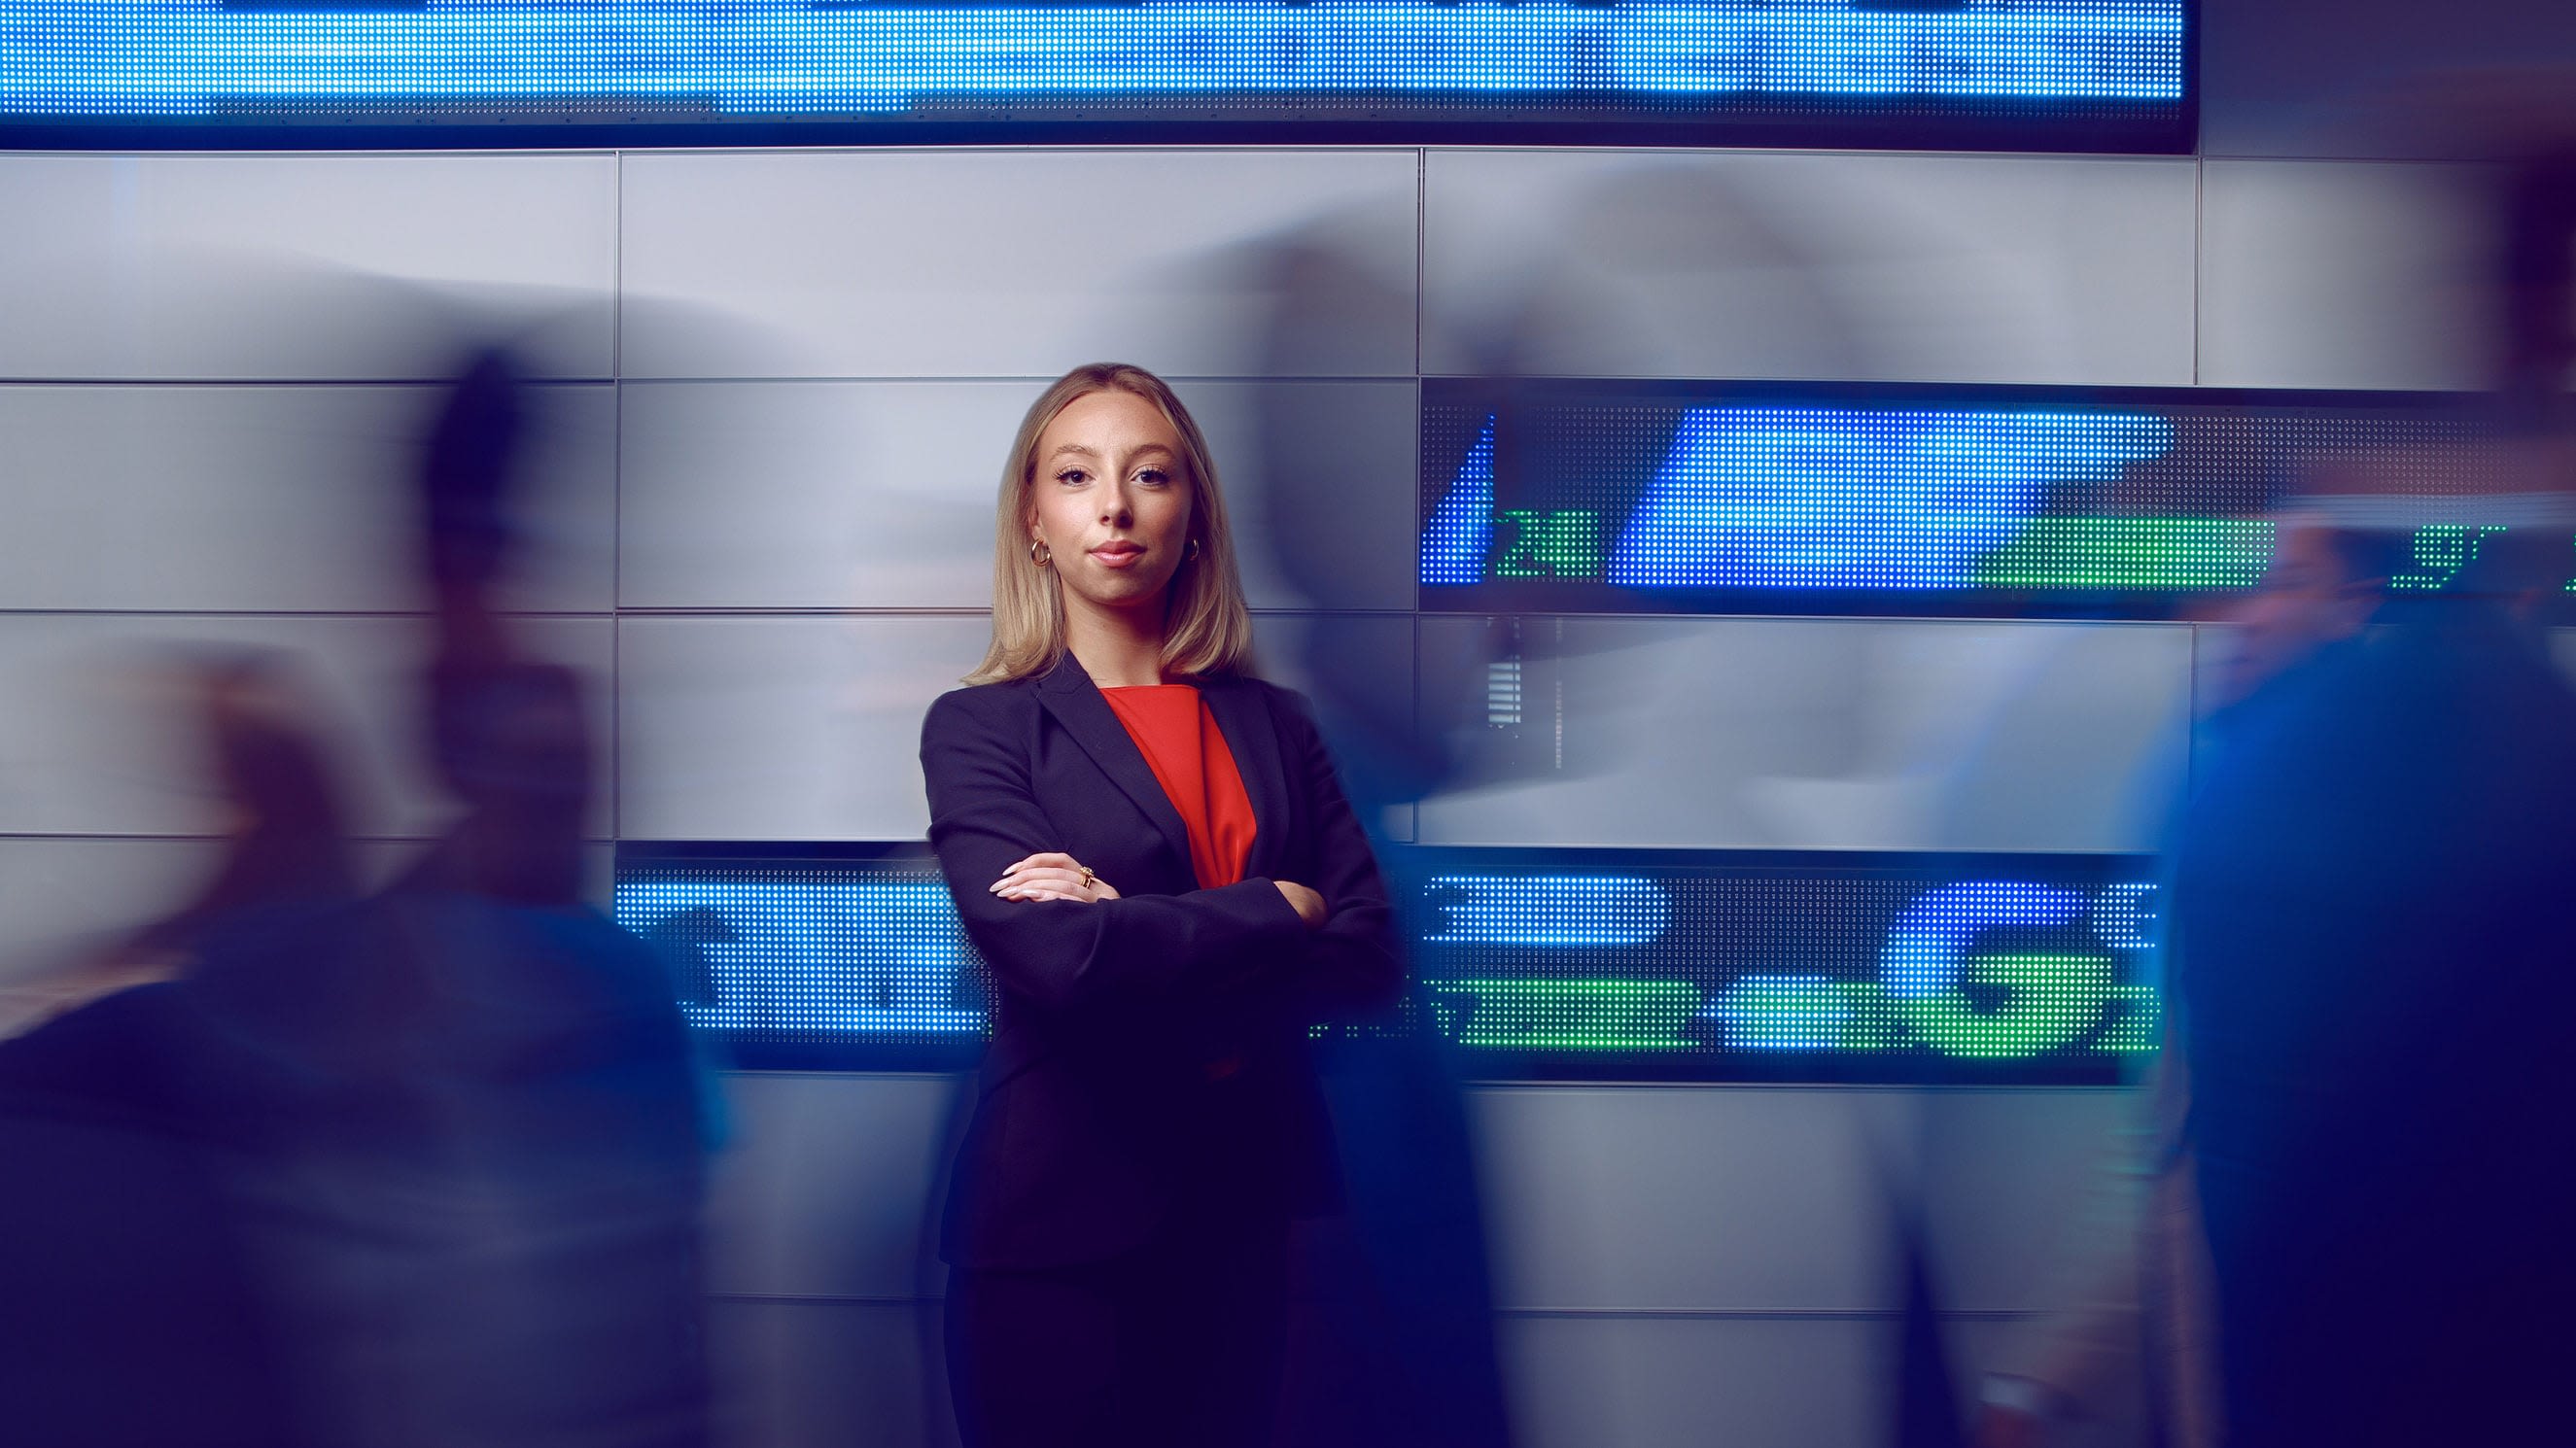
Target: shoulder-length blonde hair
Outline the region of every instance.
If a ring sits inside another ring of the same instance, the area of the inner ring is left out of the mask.
[[[1204,676],[1239,672],[1250,656],[1252,633],[1217,472],[1200,428],[1166,383],[1143,369],[1115,362],[1080,366],[1052,383],[1029,408],[1016,434],[1002,476],[996,515],[992,640],[984,660],[963,682],[977,684],[1030,677],[1053,668],[1067,648],[1061,585],[1051,568],[1034,565],[1028,543],[1040,436],[1066,406],[1091,393],[1120,390],[1155,404],[1177,433],[1192,497],[1190,533],[1197,556],[1185,559],[1170,586],[1162,668],[1168,674]]]

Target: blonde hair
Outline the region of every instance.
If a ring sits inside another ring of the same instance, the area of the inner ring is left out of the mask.
[[[992,640],[984,660],[963,682],[979,684],[1031,677],[1053,668],[1067,648],[1061,585],[1053,570],[1033,564],[1028,541],[1040,436],[1063,409],[1083,397],[1103,391],[1125,392],[1153,403],[1178,434],[1192,497],[1191,533],[1197,556],[1185,559],[1170,586],[1162,667],[1166,674],[1205,676],[1236,672],[1246,665],[1253,637],[1216,469],[1200,429],[1166,383],[1140,368],[1114,362],[1077,367],[1052,383],[1029,408],[1018,429],[1003,471],[996,516]]]

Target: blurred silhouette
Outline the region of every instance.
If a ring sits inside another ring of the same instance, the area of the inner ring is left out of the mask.
[[[2576,855],[2564,825],[2576,815],[2576,703],[2532,636],[2495,598],[2384,603],[2368,636],[2330,643],[2247,698],[2181,827],[2175,854],[2174,937],[2191,1091],[2189,1130],[2216,1284],[2230,1443],[2480,1441],[2534,1428],[2555,1412],[2551,1367],[2576,1341],[2556,1309],[2576,1277],[2564,1225],[2576,1204],[2576,1163],[2566,1125],[2576,1089],[2554,1027],[2576,1003],[2576,930],[2563,906]]]
[[[16,1440],[51,1445],[287,1445],[306,1440],[293,1405],[294,1353],[273,1310],[240,1193],[254,1136],[277,1129],[258,1071],[267,1045],[308,1026],[334,981],[303,966],[338,967],[307,947],[337,939],[357,896],[319,719],[285,660],[246,654],[169,662],[193,710],[234,825],[210,880],[188,903],[86,962],[64,998],[95,997],[0,1048],[0,1154],[11,1170],[0,1204],[0,1280],[9,1284],[0,1338],[0,1396]]]
[[[1473,1132],[1449,1042],[1438,1032],[1420,980],[1407,973],[1405,1004],[1367,1028],[1339,1031],[1317,1054],[1337,1142],[1346,1209],[1337,1216],[1298,1225],[1291,1261],[1291,1346],[1275,1444],[1364,1448],[1370,1444],[1504,1448],[1512,1441],[1506,1395],[1494,1338],[1494,1302]],[[1420,886],[1384,848],[1384,821],[1447,785],[1457,772],[1447,729],[1418,722],[1415,699],[1358,667],[1381,620],[1327,613],[1309,620],[1290,665],[1313,697],[1355,812],[1378,842],[1396,901],[1419,900]],[[1317,429],[1281,391],[1266,391],[1259,419],[1260,528],[1271,574],[1308,600],[1334,597],[1335,534],[1349,522],[1330,494],[1345,476],[1331,429]],[[1272,238],[1255,258],[1277,303],[1261,345],[1267,375],[1297,371],[1299,359],[1329,351],[1328,330],[1354,314],[1405,303],[1390,285],[1320,235]]]
[[[582,837],[594,767],[578,677],[564,667],[526,657],[490,600],[512,552],[513,461],[524,445],[525,412],[511,359],[485,351],[465,367],[430,434],[424,460],[425,554],[438,638],[426,682],[430,754],[463,811],[444,839],[377,900],[375,925],[400,973],[401,1074],[416,1212],[381,1226],[412,1239],[411,1291],[387,1295],[383,1392],[347,1395],[370,1422],[367,1442],[691,1445],[709,1434],[700,1238],[707,1125],[686,1028],[657,955],[582,901]]]
[[[2525,148],[2503,169],[2495,392],[2475,409],[2490,441],[2310,461],[2306,491],[2280,519],[2271,571],[2236,620],[2234,655],[2216,676],[2190,791],[2169,840],[2171,1024],[2131,1221],[2136,1256],[2112,1255],[2092,1310],[2061,1327],[2048,1359],[1991,1401],[1981,1432],[1994,1447],[2040,1441],[2048,1423],[2091,1408],[2122,1350],[2144,1354],[2155,1436],[2177,1444],[2513,1442],[2547,1430],[2563,1412],[2553,1368],[2576,1344],[2559,1306],[2576,1283],[2576,1138],[2576,1068],[2553,1037],[2576,1002],[2576,921],[2563,906],[2576,866],[2576,697],[2549,656],[2539,601],[2563,593],[2576,556],[2566,384],[2575,171],[2560,143]],[[2467,539],[2437,592],[2408,567],[2422,528]],[[2444,478],[2488,479],[2482,496],[2445,496]]]
[[[512,552],[510,469],[524,416],[507,359],[483,355],[448,396],[426,452],[424,541],[438,628],[426,698],[431,750],[462,811],[445,837],[389,891],[364,896],[353,865],[328,729],[286,660],[253,654],[190,663],[189,696],[233,825],[214,876],[187,904],[103,953],[83,973],[99,997],[0,1047],[0,1121],[13,1171],[5,1201],[9,1339],[0,1345],[0,1383],[12,1435],[47,1444],[202,1444],[385,1448],[460,1444],[683,1448],[709,1436],[699,1239],[705,1124],[688,1035],[657,957],[581,901],[582,826],[593,769],[577,677],[524,656],[490,598]]]
[[[2508,169],[2501,403],[2525,431],[2489,448],[2487,475],[2511,480],[2477,506],[2527,524],[2489,536],[2441,594],[2388,593],[2358,626],[2349,587],[2293,611],[2316,645],[2237,702],[2173,843],[2173,946],[2190,1105],[2186,1133],[2210,1255],[2226,1440],[2233,1445],[2511,1440],[2542,1430],[2563,1412],[2554,1372],[2576,1342],[2560,1308],[2575,1283],[2576,1066],[2554,1037],[2576,1002],[2576,919],[2565,910],[2566,881],[2576,877],[2576,697],[2549,658],[2531,603],[2566,586],[2576,525],[2558,398],[2567,365],[2566,279],[2576,219],[2563,158]],[[2404,535],[2370,530],[2428,505],[2425,524],[2456,513],[2458,500],[2420,501],[2428,459],[2396,459],[2379,468],[2339,469],[2317,507],[2350,577],[2389,579]],[[2533,298],[2552,299],[2554,315],[2525,315]]]

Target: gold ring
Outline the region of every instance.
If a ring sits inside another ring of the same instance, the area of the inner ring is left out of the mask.
[[[1084,866],[1081,872],[1081,882],[1082,888],[1086,893],[1091,890],[1095,882],[1095,875],[1091,868]]]

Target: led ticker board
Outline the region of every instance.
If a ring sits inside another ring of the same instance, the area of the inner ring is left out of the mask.
[[[1719,384],[1645,388],[1625,384],[1432,382],[1425,385],[1421,602],[1431,611],[1973,614],[2168,617],[2191,599],[2254,588],[2271,561],[2274,510],[2313,469],[2377,455],[2454,460],[2422,472],[2423,492],[2457,499],[2456,516],[2415,525],[2392,583],[2401,590],[2439,592],[2503,526],[2482,512],[2508,484],[2480,475],[2475,458],[2496,429],[2460,398],[2376,395],[2038,394],[2025,389],[1833,390]],[[2570,535],[2565,576],[2576,580],[2576,535]]]
[[[1387,858],[1405,922],[1413,989],[1395,1017],[1319,1030],[1325,1040],[1430,1031],[1447,1039],[1471,1075],[1493,1079],[1604,1077],[1908,1082],[2109,1080],[2160,1037],[2154,963],[2157,893],[2140,861],[2083,857],[1958,857],[1395,849]],[[952,912],[935,864],[919,845],[819,851],[812,847],[628,846],[621,852],[614,905],[619,923],[663,947],[677,968],[687,1013],[749,1067],[961,1068],[977,1058],[987,1031],[991,981]]]
[[[906,3],[890,0],[754,0],[722,5],[629,0],[0,0],[0,122],[262,124],[954,123],[1009,129],[1127,122],[1167,127],[1398,122],[1688,127],[1671,139],[1708,143],[1707,126],[1853,129],[1884,144],[1950,143],[1983,128],[2000,143],[2053,148],[2187,149],[2188,8],[2184,0],[1968,0],[1934,4],[1796,0],[1667,0],[1663,3],[1442,3],[1438,0],[1144,0],[1140,3]]]

